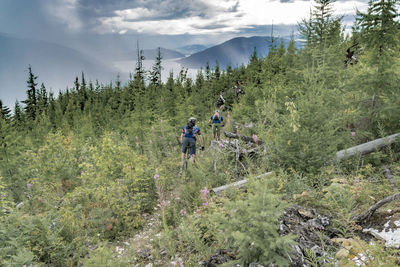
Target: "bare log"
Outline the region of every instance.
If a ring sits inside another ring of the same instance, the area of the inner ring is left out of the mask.
[[[256,143],[253,139],[253,138],[248,136],[240,135],[233,133],[224,131],[224,135],[229,138],[240,139],[245,142],[248,143]],[[265,143],[261,140],[259,140],[258,139],[257,144],[259,144],[260,145]]]
[[[244,186],[248,181],[249,180],[246,179],[238,181],[237,182],[226,185],[221,186],[216,188],[212,188],[214,189],[210,190],[216,194],[217,194],[223,191],[233,187],[239,187],[239,188]],[[268,172],[263,174],[253,177],[257,179],[261,178],[266,177],[272,174],[272,172]]]
[[[362,144],[343,150],[338,151],[336,154],[336,158],[339,160],[346,158],[352,157],[356,155],[361,155],[370,153],[399,141],[400,139],[400,133],[397,133],[392,135]]]
[[[397,191],[398,191],[398,187],[396,186],[396,182],[393,175],[388,167],[389,166],[384,166],[384,175],[388,180],[391,184],[393,189]]]
[[[400,192],[399,192],[395,194],[387,197],[379,201],[368,209],[367,211],[359,215],[357,215],[352,218],[355,222],[359,223],[369,219],[377,209],[386,204],[399,198],[400,198]]]

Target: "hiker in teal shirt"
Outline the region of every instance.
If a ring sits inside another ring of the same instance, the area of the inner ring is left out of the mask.
[[[214,114],[210,117],[209,123],[212,123],[213,139],[218,141],[221,140],[220,137],[220,131],[222,126],[223,128],[224,124],[223,117],[220,115],[219,110],[216,110]]]

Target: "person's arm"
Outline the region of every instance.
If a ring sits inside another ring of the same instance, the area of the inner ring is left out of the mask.
[[[200,145],[201,143],[202,150],[204,150],[204,144],[202,136],[203,135],[199,135]]]

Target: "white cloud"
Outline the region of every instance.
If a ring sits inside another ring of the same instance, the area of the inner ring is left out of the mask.
[[[115,16],[111,17],[104,17],[99,19],[100,24],[96,29],[99,33],[116,32],[123,33],[131,31],[140,33],[173,35],[188,34],[194,35],[201,34],[210,34],[233,33],[249,28],[274,24],[291,25],[297,24],[302,19],[308,17],[310,10],[315,3],[312,1],[303,1],[299,0],[290,2],[282,2],[274,0],[222,0],[218,1],[212,0],[199,0],[197,4],[209,8],[204,10],[196,9],[195,1],[191,2],[194,7],[192,11],[187,13],[193,14],[190,17],[186,16],[168,19],[162,18],[172,15],[167,13],[172,11],[170,9],[165,11],[161,8],[152,10],[148,8],[139,7],[135,8],[115,11]],[[345,15],[354,14],[357,8],[361,10],[365,9],[367,4],[359,0],[357,1],[340,1],[335,3],[334,7],[336,15]]]
[[[47,6],[49,14],[59,22],[66,24],[70,30],[79,30],[83,25],[83,24],[79,17],[78,12],[78,0],[47,0],[48,4]]]
[[[120,17],[124,20],[135,20],[148,18],[153,17],[159,12],[151,11],[146,8],[133,8],[135,9],[131,9],[119,10],[115,11],[115,14]]]

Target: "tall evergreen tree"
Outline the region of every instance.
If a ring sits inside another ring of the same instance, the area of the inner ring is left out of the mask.
[[[25,104],[25,111],[27,115],[31,120],[35,120],[36,116],[37,102],[37,97],[36,93],[37,91],[36,87],[37,85],[36,80],[38,77],[33,74],[31,66],[29,65],[28,69],[28,73],[27,88],[28,86],[27,93],[27,99],[22,102]]]
[[[40,90],[38,90],[37,95],[37,102],[38,108],[37,110],[39,114],[40,114],[46,111],[48,104],[48,96],[46,88],[44,84],[42,82]]]
[[[369,3],[369,7],[367,13],[357,12],[356,26],[355,30],[359,33],[361,41],[366,48],[371,52],[371,64],[377,66],[378,82],[385,82],[388,69],[392,68],[396,58],[399,58],[400,38],[400,24],[397,18],[399,15],[399,0],[371,0]]]
[[[152,71],[150,71],[150,83],[157,86],[161,85],[162,81],[161,73],[163,68],[162,67],[162,58],[161,49],[159,46],[157,50],[157,55],[155,61],[155,62],[152,68]]]
[[[8,120],[9,120],[11,116],[11,112],[9,108],[7,106],[3,105],[1,98],[0,101],[0,117],[7,121]]]

